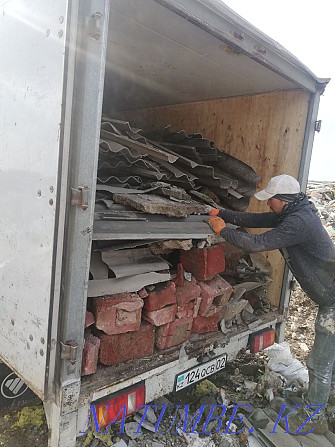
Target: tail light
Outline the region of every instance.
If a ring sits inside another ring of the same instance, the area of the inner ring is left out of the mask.
[[[121,420],[123,415],[125,417],[135,412],[138,407],[145,404],[145,386],[143,382],[142,384],[129,388],[111,396],[105,401],[96,403],[95,406],[98,422],[101,428],[107,427],[111,422]],[[120,410],[125,409],[125,415],[124,413]]]
[[[261,331],[256,333],[255,333],[250,336],[250,345],[251,351],[252,353],[256,353],[274,344],[275,340],[275,330],[273,329],[265,329]]]

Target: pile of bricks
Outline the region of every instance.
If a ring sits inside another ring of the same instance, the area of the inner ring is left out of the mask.
[[[188,339],[191,334],[202,334],[218,330],[218,324],[226,310],[227,304],[233,291],[233,287],[218,274],[225,270],[225,245],[220,245],[201,249],[195,248],[188,251],[181,251],[180,262],[177,266],[177,272],[170,281],[156,285],[150,292],[144,289],[136,293],[124,293],[93,298],[91,302],[91,312],[87,313],[82,375],[92,374],[96,371],[98,362],[104,365],[115,365],[136,358],[150,357],[155,349],[162,350],[180,345]]]

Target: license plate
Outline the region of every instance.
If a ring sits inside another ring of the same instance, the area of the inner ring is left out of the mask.
[[[203,364],[194,367],[176,376],[176,380],[175,391],[179,391],[185,388],[190,385],[202,380],[211,375],[225,368],[227,356],[227,354],[224,354]]]

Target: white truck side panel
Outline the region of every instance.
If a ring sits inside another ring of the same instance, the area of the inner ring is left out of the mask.
[[[44,391],[48,333],[48,323],[52,282],[55,225],[57,217],[56,201],[58,181],[64,64],[67,0],[10,0],[0,5],[0,47],[1,61],[0,84],[0,274],[1,281],[0,291],[0,358],[19,374],[26,383],[42,398]]]

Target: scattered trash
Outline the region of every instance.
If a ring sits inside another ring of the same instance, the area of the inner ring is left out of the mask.
[[[178,433],[184,438],[188,446],[193,447],[215,447],[215,443],[213,441],[210,437],[200,438],[198,433],[187,433],[183,431],[179,428],[177,428]]]
[[[114,444],[113,445],[112,447],[129,447],[123,439],[121,439],[121,440]]]
[[[309,181],[307,189],[307,193],[310,199],[316,206],[322,222],[331,238],[335,241],[335,182],[319,182]]]
[[[149,406],[145,406],[147,407],[142,407],[138,412],[142,417],[146,411],[146,418],[150,423],[155,424],[157,421],[157,417],[155,413],[153,408]]]
[[[196,395],[201,396],[212,394],[216,394],[220,391],[219,390],[216,385],[214,385],[211,381],[207,380],[203,380],[196,386],[195,393]]]
[[[129,422],[125,424],[124,428],[126,433],[129,438],[133,440],[141,436],[142,433],[136,433],[136,432],[138,428],[138,423],[136,422]]]
[[[135,421],[139,423],[141,422],[141,427],[145,428],[145,429],[154,433],[155,433],[155,426],[151,423],[146,421],[140,422],[142,421],[142,417],[135,415],[134,418]],[[138,428],[138,424],[136,424],[137,426],[136,431]]]
[[[255,438],[256,437],[252,435],[248,437],[248,447],[262,447],[262,443],[261,445],[260,442]]]
[[[269,358],[268,366],[271,370],[281,374],[285,377],[287,381],[287,385],[291,385],[291,384],[296,378],[301,384],[301,386],[307,386],[309,381],[307,369],[303,365],[300,361],[294,358],[291,353],[289,345],[287,342],[284,342],[280,344],[275,343],[275,344],[269,347],[264,350]]]

